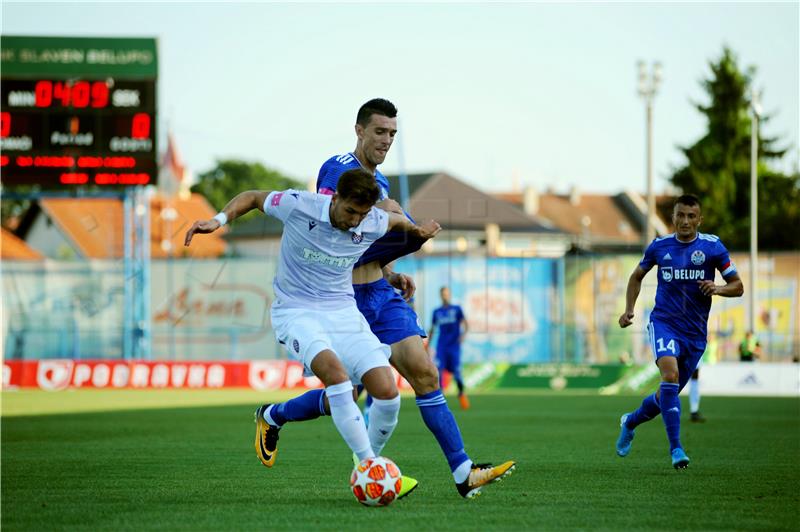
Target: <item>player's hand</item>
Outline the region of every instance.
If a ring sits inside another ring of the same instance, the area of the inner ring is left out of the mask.
[[[390,198],[388,198],[375,204],[376,207],[387,212],[392,212],[404,216],[405,214],[402,208],[398,202]]]
[[[624,312],[619,319],[619,324],[621,328],[625,328],[629,326],[633,323],[634,313],[632,312]]]
[[[416,290],[415,284],[413,280],[410,276],[396,272],[391,274],[387,280],[390,284],[392,286],[402,291],[404,300],[408,301],[412,298]]]
[[[716,295],[719,287],[711,280],[699,280],[698,283],[701,292],[705,295],[710,297]]]
[[[196,221],[187,232],[185,236],[185,246],[189,246],[194,234],[198,233],[205,234],[213,232],[221,226],[220,222],[215,219],[209,219],[211,220]]]
[[[440,232],[442,228],[435,220],[429,220],[417,226],[418,229],[418,233],[421,238],[428,239],[432,238]]]

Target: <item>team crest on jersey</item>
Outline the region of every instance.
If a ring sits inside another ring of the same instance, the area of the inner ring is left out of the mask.
[[[702,265],[705,261],[705,255],[701,250],[697,250],[692,253],[691,258],[692,263],[697,266]]]
[[[358,233],[352,233],[351,237],[353,244],[357,244],[361,243],[363,239],[363,235]]]
[[[664,281],[669,282],[673,279],[673,268],[671,267],[661,267],[660,270]]]
[[[294,339],[292,343],[292,346],[295,352],[298,353],[299,353],[299,343],[297,339]]]

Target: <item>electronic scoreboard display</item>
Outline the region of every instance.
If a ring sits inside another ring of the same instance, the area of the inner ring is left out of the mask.
[[[17,37],[3,36],[0,51],[2,62],[0,129],[0,179],[4,185],[37,184],[47,188],[71,187],[83,185],[142,185],[156,181],[156,89],[157,67],[155,39]]]

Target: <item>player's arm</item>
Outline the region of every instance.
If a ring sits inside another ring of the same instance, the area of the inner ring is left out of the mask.
[[[441,226],[433,220],[429,220],[419,225],[412,222],[404,216],[392,212],[388,212],[388,229],[391,230],[405,232],[416,236],[423,239],[429,239],[435,237],[441,230]]]
[[[229,201],[222,211],[213,218],[209,220],[201,220],[195,221],[186,234],[185,239],[185,246],[189,246],[195,233],[205,234],[210,233],[216,230],[226,223],[238,218],[254,209],[259,209],[263,211],[264,202],[271,191],[250,190],[239,194]]]
[[[465,317],[462,312],[460,323],[461,329],[461,333],[459,337],[459,343],[463,343],[468,331],[468,323]]]
[[[400,205],[397,201],[390,198],[388,198],[374,204],[376,207],[387,212],[395,213],[400,215],[404,215],[404,211]]]
[[[391,286],[402,291],[404,299],[408,301],[412,298],[416,290],[415,284],[412,278],[405,274],[393,271],[393,268],[391,264],[387,264],[382,269],[383,276]]]
[[[625,310],[619,319],[619,325],[623,328],[630,326],[633,322],[635,304],[641,289],[642,280],[648,272],[640,266],[642,265],[637,265],[629,279],[626,292],[626,306]]]
[[[733,273],[724,279],[726,283],[725,285],[716,285],[714,280],[706,280],[698,281],[701,292],[705,295],[710,297],[715,295],[723,297],[739,297],[743,295],[743,284],[741,279],[737,273]]]

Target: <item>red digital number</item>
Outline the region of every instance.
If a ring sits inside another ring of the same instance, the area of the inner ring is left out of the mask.
[[[65,107],[70,105],[71,94],[69,85],[65,83],[61,82],[56,82],[53,87],[53,98],[61,101],[61,105]]]
[[[146,113],[138,113],[133,116],[131,131],[131,137],[135,139],[142,139],[149,138],[150,134],[150,122],[151,124],[150,116]]]
[[[90,95],[90,87],[88,82],[84,81],[79,81],[72,86],[72,98],[73,106],[77,108],[83,108],[88,107]]]
[[[52,102],[52,93],[53,89],[51,81],[42,80],[44,81],[38,81],[35,86],[35,105],[38,107],[49,107]]]
[[[0,138],[4,138],[9,136],[11,127],[11,117],[9,112],[0,112]]]
[[[95,108],[99,108],[106,107],[108,103],[108,88],[104,82],[94,82],[91,87],[91,106]]]

